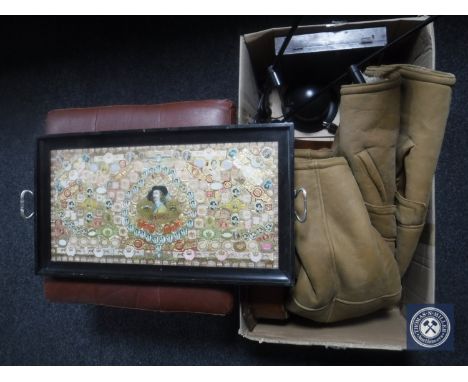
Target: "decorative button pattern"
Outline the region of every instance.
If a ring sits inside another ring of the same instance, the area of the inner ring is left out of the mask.
[[[255,143],[203,144],[181,146],[155,146],[54,150],[51,154],[51,207],[52,261],[115,262],[157,261],[164,265],[174,265],[278,268],[278,208],[277,191],[278,167],[277,146],[275,142]]]

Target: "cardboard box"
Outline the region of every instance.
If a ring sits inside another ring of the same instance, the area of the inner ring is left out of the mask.
[[[372,315],[351,321],[329,325],[316,324],[302,320],[290,319],[287,323],[259,322],[251,332],[241,313],[239,334],[253,341],[311,346],[316,345],[338,348],[355,348],[401,350],[406,349],[406,334],[405,303],[434,303],[435,293],[435,228],[434,189],[433,185],[432,197],[427,216],[426,226],[411,264],[403,280],[403,297],[400,306],[388,311],[378,312]],[[290,28],[275,28],[241,36],[240,41],[239,91],[238,110],[238,123],[250,123],[255,114],[258,101],[258,91],[255,74],[273,62],[274,54],[274,37],[285,36]],[[398,47],[398,54],[386,57],[383,63],[409,63],[435,69],[435,44],[433,24],[430,24]],[[411,29],[426,17],[410,18],[334,24],[303,26],[299,27],[297,34],[339,30],[346,26],[354,26],[365,27],[386,25],[389,41]],[[332,140],[333,136],[324,131],[310,134],[296,133],[296,139],[320,140]],[[271,98],[273,113],[280,111],[279,99]],[[339,124],[339,115],[334,122]]]

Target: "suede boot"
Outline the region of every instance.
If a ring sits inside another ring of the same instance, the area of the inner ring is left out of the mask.
[[[395,164],[395,155],[400,123],[400,74],[396,71],[390,71],[386,73],[382,71],[377,78],[370,78],[368,83],[347,85],[342,86],[341,91],[340,117],[341,121],[334,144],[337,155],[344,156],[347,160],[358,185],[373,225],[394,251],[397,231],[396,224],[394,199],[396,188],[395,179],[396,175]]]
[[[328,158],[328,151],[295,150],[295,189],[302,187],[307,191],[307,218],[303,223],[295,222],[296,263],[297,281],[291,292],[287,307],[290,312],[318,322],[334,322],[368,314],[383,308],[394,306],[400,300],[401,290],[400,276],[393,252],[386,242],[372,225],[358,186],[346,160],[342,157]],[[295,201],[296,212],[302,217],[303,213],[303,195],[299,194]]]
[[[366,70],[366,74],[373,76],[387,76],[394,73],[399,73],[401,77],[401,124],[396,153],[396,176],[397,190],[396,194],[397,242],[396,257],[402,277],[406,271],[417,247],[425,223],[428,204],[430,199],[433,179],[442,143],[451,100],[452,87],[455,83],[455,78],[453,74],[435,71],[420,67],[409,65],[388,65],[390,66],[370,67]]]

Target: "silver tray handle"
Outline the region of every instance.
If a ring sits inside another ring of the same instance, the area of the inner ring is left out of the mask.
[[[26,194],[30,194],[32,196],[35,194],[30,190],[23,190],[20,195],[20,214],[23,219],[27,220],[33,217],[34,216],[34,212],[32,212],[28,215],[25,214],[25,198]]]
[[[299,194],[300,192],[303,196],[303,209],[302,216],[298,215],[297,211],[294,211],[296,219],[301,223],[304,223],[307,219],[307,213],[308,215],[307,206],[307,192],[303,187],[294,190],[294,198],[296,198]]]

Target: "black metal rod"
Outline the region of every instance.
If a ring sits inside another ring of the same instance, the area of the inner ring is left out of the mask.
[[[349,70],[349,74],[353,82],[353,83],[357,83],[361,84],[366,82],[360,69],[354,64],[350,66]]]
[[[283,56],[284,52],[289,44],[290,41],[294,35],[299,25],[302,20],[303,16],[299,16],[296,20],[292,27],[290,29],[277,54],[272,65],[272,69],[276,69],[278,63],[280,58]]]
[[[268,67],[267,72],[268,75],[263,85],[263,90],[260,96],[258,104],[256,113],[254,117],[254,122],[258,122],[263,113],[262,120],[266,119],[266,110],[265,102],[268,102],[267,98],[273,86],[279,86],[281,83],[277,76],[276,71],[279,60],[283,55],[290,41],[294,35],[299,25],[302,20],[303,16],[297,16],[295,21],[292,26],[289,30],[287,35],[281,46],[279,51],[274,60],[272,65]],[[273,84],[271,80],[272,76],[274,79]]]

